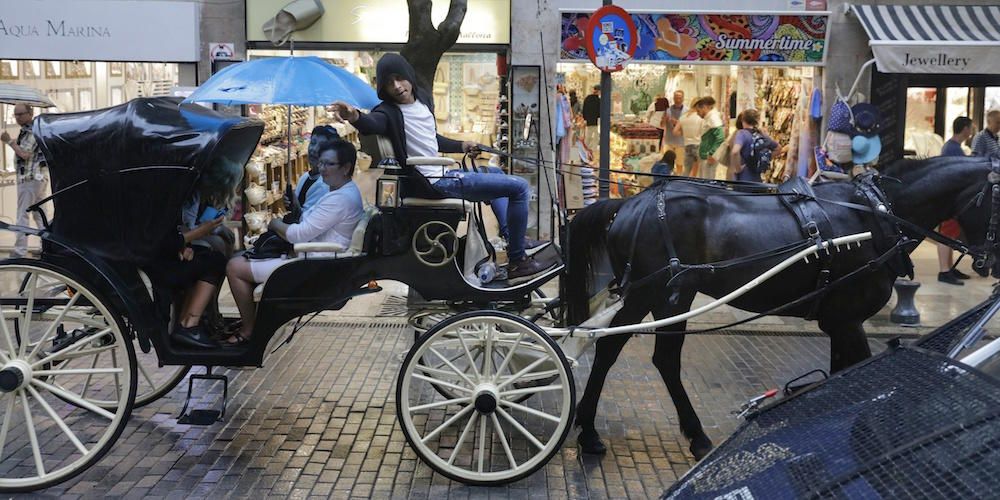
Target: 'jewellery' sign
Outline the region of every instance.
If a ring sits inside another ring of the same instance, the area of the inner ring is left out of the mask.
[[[633,57],[635,61],[694,64],[703,63],[723,64],[762,63],[806,65],[823,63],[825,54],[828,16],[824,14],[803,15],[684,14],[634,13],[630,14],[637,28],[638,44]],[[587,52],[584,40],[585,29],[589,21],[590,13],[562,12],[561,35],[561,60],[587,60]]]
[[[882,44],[871,44],[879,71],[885,73],[929,73],[936,74],[987,73],[1000,65],[1000,48],[993,46],[901,45]]]
[[[9,59],[140,61],[194,62],[199,60],[199,5],[192,2],[149,1],[137,2],[106,0],[21,0],[16,2],[5,2],[0,15],[0,58]]]

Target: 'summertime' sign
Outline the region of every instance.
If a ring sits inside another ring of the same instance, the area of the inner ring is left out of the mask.
[[[630,14],[637,29],[637,47],[632,59],[637,62],[652,62],[694,64],[729,64],[752,63],[798,65],[818,65],[824,63],[828,18],[826,14],[806,15],[783,15],[634,13]],[[582,12],[561,12],[561,60],[587,60],[588,56],[585,41],[585,33],[591,14]]]

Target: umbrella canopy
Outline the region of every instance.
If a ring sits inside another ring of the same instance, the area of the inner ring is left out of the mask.
[[[15,84],[5,83],[0,83],[0,103],[7,104],[26,104],[30,106],[47,108],[56,106],[46,95],[33,88]]]
[[[380,102],[376,93],[366,82],[342,68],[332,65],[316,56],[301,57],[278,57],[258,59],[229,66],[206,81],[183,102],[209,102],[227,105],[252,104],[277,104],[307,106],[321,106],[337,101],[343,101],[360,108],[371,109]]]

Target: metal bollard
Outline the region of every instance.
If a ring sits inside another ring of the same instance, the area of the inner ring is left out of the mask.
[[[921,285],[919,282],[905,279],[897,279],[894,284],[898,302],[890,314],[890,320],[894,323],[906,325],[920,325],[920,314],[915,305],[915,294],[917,290]]]

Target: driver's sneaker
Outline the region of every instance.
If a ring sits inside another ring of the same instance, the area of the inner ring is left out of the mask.
[[[549,262],[549,263],[538,261],[532,256],[527,256],[519,261],[509,263],[507,269],[507,281],[512,284],[515,284],[529,280],[536,275],[541,273],[552,267],[555,263]]]

